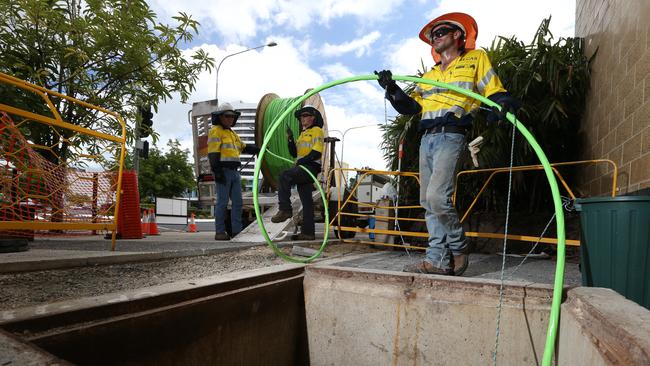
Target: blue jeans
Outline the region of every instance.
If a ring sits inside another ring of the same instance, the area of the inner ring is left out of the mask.
[[[223,233],[226,231],[225,224],[225,217],[229,199],[232,203],[231,208],[231,220],[232,236],[238,234],[242,229],[242,200],[241,177],[237,170],[223,168],[225,178],[223,183],[216,182],[216,187],[217,201],[215,209],[215,229],[216,233]]]
[[[420,204],[425,208],[425,217],[429,238],[429,246],[426,252],[426,260],[439,268],[446,269],[450,268],[451,255],[465,252],[467,248],[466,238],[451,199],[455,174],[460,156],[466,144],[464,135],[455,133],[437,133],[435,134],[425,134],[421,140],[419,161],[420,177]]]

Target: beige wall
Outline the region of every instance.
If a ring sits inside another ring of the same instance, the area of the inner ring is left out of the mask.
[[[586,114],[582,123],[583,159],[605,158],[613,160],[619,166],[618,181],[618,195],[650,187],[650,0],[576,0],[576,36],[585,38],[586,55],[591,56],[598,49],[592,65],[592,76],[591,89],[587,101]],[[580,184],[586,195],[605,195],[611,187],[612,169],[604,166],[596,166],[583,170]]]

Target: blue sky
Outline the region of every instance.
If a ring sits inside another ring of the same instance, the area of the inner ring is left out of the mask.
[[[479,29],[478,46],[487,47],[497,35],[514,36],[528,43],[542,20],[552,14],[551,29],[556,38],[574,36],[575,0],[526,1],[520,0],[445,0],[435,1],[405,0],[325,0],[321,1],[305,0],[222,0],[202,1],[148,0],[161,20],[172,23],[171,17],[179,12],[186,12],[201,23],[200,33],[191,44],[182,45],[189,53],[201,47],[218,62],[226,55],[273,41],[279,44],[275,47],[267,47],[228,58],[222,65],[219,75],[219,101],[240,101],[256,103],[267,93],[274,93],[283,98],[297,97],[307,89],[345,77],[370,74],[375,70],[390,69],[396,74],[415,74],[423,61],[428,68],[433,65],[429,46],[417,38],[420,29],[430,20],[441,14],[454,11],[466,12],[476,18]],[[363,81],[332,88],[321,93],[330,129],[343,130],[352,127],[385,123],[383,93],[375,82]],[[191,149],[191,129],[187,122],[187,114],[192,102],[214,99],[216,74],[203,72],[187,105],[176,98],[161,106],[154,120],[161,137],[160,146],[164,146],[167,139],[178,138],[184,147]],[[366,127],[348,131],[345,142],[345,160],[353,167],[369,166],[378,170],[385,167],[379,147],[381,136],[378,127]],[[392,118],[397,113],[388,105],[388,118]]]

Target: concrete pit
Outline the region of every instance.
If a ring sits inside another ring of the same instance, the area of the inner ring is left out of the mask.
[[[0,364],[49,365],[53,364],[106,365],[467,365],[491,365],[496,339],[496,322],[500,283],[496,280],[434,276],[345,267],[350,258],[327,261],[307,266],[286,264],[267,268],[163,285],[137,290],[7,311],[3,311],[0,338]],[[650,365],[650,312],[610,290],[578,287],[565,290],[556,354],[557,365]],[[541,363],[549,317],[552,289],[550,285],[508,282],[504,291],[497,365],[535,365]]]

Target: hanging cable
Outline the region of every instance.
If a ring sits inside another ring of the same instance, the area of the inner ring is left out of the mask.
[[[504,276],[506,259],[507,241],[511,201],[512,185],[512,180],[514,160],[514,153],[516,130],[516,117],[512,130],[512,136],[510,158],[507,200],[506,215],[504,233],[504,238],[502,256],[502,263],[500,277],[499,302],[497,310],[496,329],[496,336],[494,350],[492,354],[493,366],[497,364],[497,358],[500,334],[500,325],[503,301],[504,289]]]

